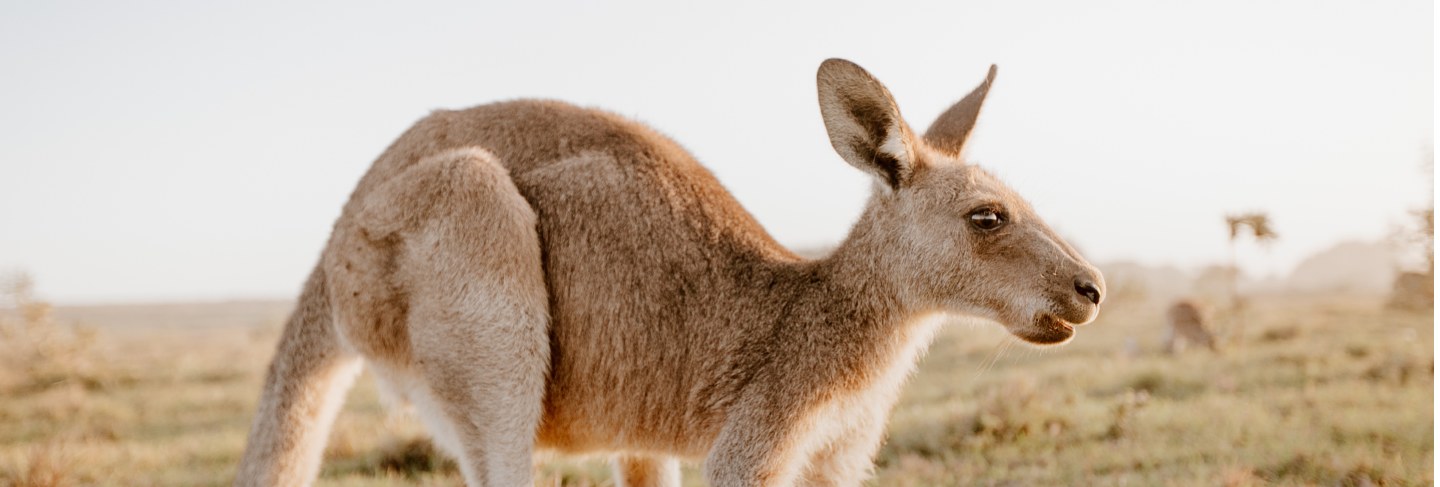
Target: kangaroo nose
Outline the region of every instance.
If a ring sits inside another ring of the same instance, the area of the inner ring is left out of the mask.
[[[1074,283],[1075,289],[1078,293],[1095,305],[1099,305],[1102,299],[1102,295],[1097,286],[1093,281],[1088,278],[1076,278]]]

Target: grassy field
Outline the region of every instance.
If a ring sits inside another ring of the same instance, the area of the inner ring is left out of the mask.
[[[995,325],[957,323],[941,333],[895,412],[873,484],[889,486],[958,485],[1433,485],[1433,315],[1381,312],[1379,299],[1328,296],[1256,298],[1243,333],[1232,333],[1221,354],[1196,349],[1173,356],[1159,352],[1162,329],[1158,305],[1111,305],[1066,348],[1036,350],[1017,344]],[[0,485],[223,485],[229,482],[243,445],[263,373],[287,307],[284,303],[231,303],[223,304],[60,309],[55,323],[80,322],[90,331],[74,333],[64,326],[17,334],[13,315],[9,333],[0,339]],[[386,413],[371,381],[362,378],[351,394],[330,441],[320,485],[460,484],[453,465],[435,454],[414,420]],[[542,485],[608,485],[604,459],[555,458],[544,461]],[[703,485],[692,466],[687,472],[687,484]]]

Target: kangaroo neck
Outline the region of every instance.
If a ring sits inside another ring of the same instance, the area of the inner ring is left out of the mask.
[[[789,291],[781,293],[789,297],[782,325],[814,328],[833,331],[842,330],[859,337],[879,338],[895,331],[925,312],[909,307],[897,278],[886,271],[886,259],[880,242],[870,237],[873,233],[856,230],[829,255],[818,260],[789,264]],[[856,226],[869,225],[868,215]]]

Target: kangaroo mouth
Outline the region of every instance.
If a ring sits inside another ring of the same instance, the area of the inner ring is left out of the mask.
[[[1029,326],[1011,332],[1016,336],[1029,343],[1039,345],[1058,345],[1069,341],[1075,334],[1074,326],[1068,322],[1052,314],[1043,312],[1037,314]]]

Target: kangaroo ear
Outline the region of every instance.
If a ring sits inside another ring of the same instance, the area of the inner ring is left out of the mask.
[[[819,101],[823,119],[833,146],[842,158],[850,164],[877,176],[892,189],[897,189],[909,180],[915,166],[912,136],[888,90],[877,80],[857,64],[841,59],[829,59],[822,63],[817,74]]]
[[[996,74],[997,67],[992,64],[985,80],[969,94],[949,108],[936,119],[924,135],[924,140],[933,148],[958,156],[975,125],[976,120]]]

